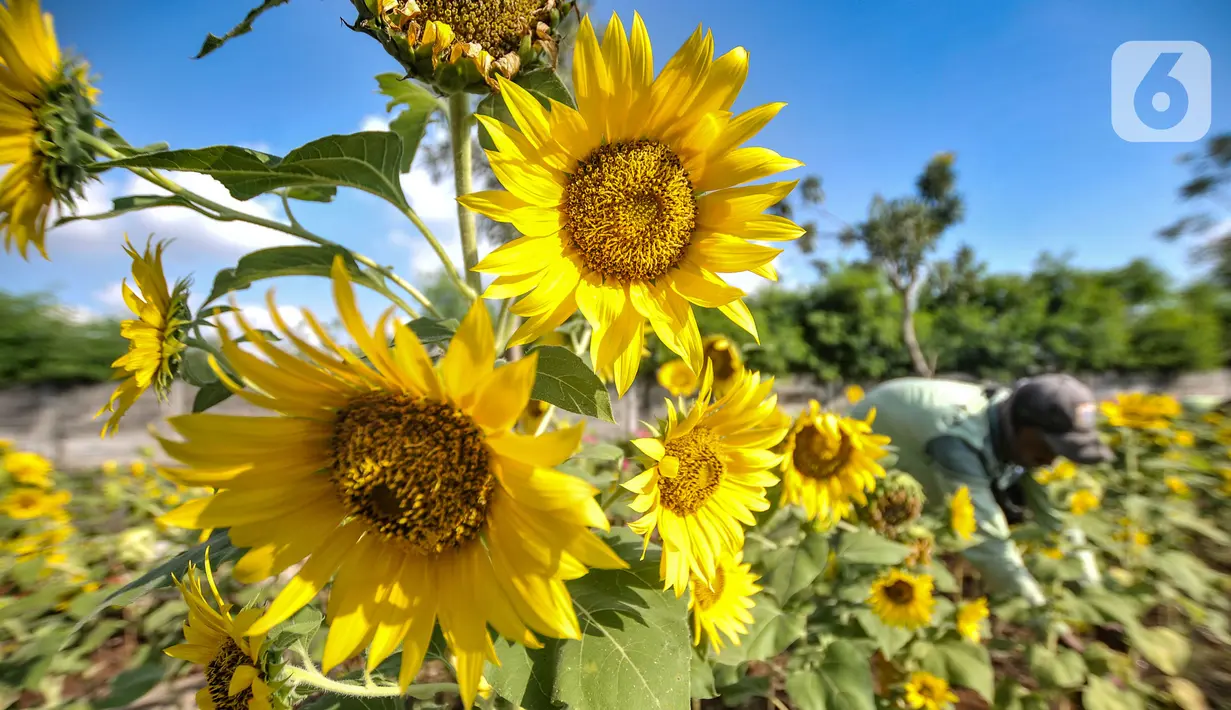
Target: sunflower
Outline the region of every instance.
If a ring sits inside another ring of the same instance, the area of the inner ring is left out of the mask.
[[[144,478],[147,473],[147,464],[141,460],[136,460],[131,462],[129,467],[131,475],[135,478],[140,479]]]
[[[871,432],[876,410],[869,411],[866,420],[853,419],[822,410],[814,399],[797,421],[789,435],[786,452],[780,467],[783,473],[782,504],[801,504],[811,519],[829,519],[841,517],[856,503],[864,506],[867,502],[866,494],[875,489],[877,479],[885,477],[885,469],[876,461],[884,455],[889,438]]]
[[[544,64],[554,65],[557,57],[558,25],[572,8],[572,0],[370,0],[365,5],[357,4],[363,14],[354,27],[375,38],[407,69],[407,75],[433,85],[444,94],[496,89],[495,74],[512,79],[520,71]]]
[[[958,606],[956,614],[956,625],[958,633],[964,638],[973,643],[980,643],[982,635],[982,622],[989,617],[988,603],[986,598],[980,598],[970,602],[962,603]]]
[[[884,484],[878,487],[869,498],[867,505],[857,509],[859,519],[882,535],[893,539],[916,521],[922,514],[925,498],[921,485],[910,474],[896,473],[888,476]]]
[[[960,486],[951,499],[951,527],[955,534],[963,540],[970,540],[976,531],[977,523],[970,492],[968,486]]]
[[[164,652],[169,656],[202,666],[206,684],[196,695],[197,706],[203,710],[272,710],[275,706],[263,656],[265,634],[251,634],[250,627],[263,613],[257,608],[246,608],[232,618],[229,604],[223,600],[214,580],[207,552],[205,563],[205,575],[217,610],[206,597],[202,587],[199,570],[191,561],[182,580],[172,579],[188,607],[188,617],[184,624],[185,643],[170,647]]]
[[[1076,476],[1077,470],[1077,465],[1066,459],[1060,459],[1053,467],[1041,469],[1035,476],[1037,482],[1045,485],[1050,483],[1071,480]]]
[[[118,470],[118,463],[114,460],[107,460],[101,464],[100,468],[103,473],[108,476],[115,476]]]
[[[1085,489],[1074,492],[1070,499],[1070,509],[1073,514],[1080,516],[1098,508],[1100,504],[1099,497],[1092,491]]]
[[[186,502],[161,518],[169,524],[194,529],[229,527],[231,541],[250,550],[235,564],[234,577],[245,582],[260,581],[308,559],[248,633],[263,633],[295,613],[333,579],[327,613],[330,623],[322,661],[326,671],[368,647],[367,668],[372,670],[402,646],[400,684],[407,687],[420,667],[437,618],[449,647],[458,657],[459,692],[468,708],[473,702],[485,660],[496,661],[487,625],[508,639],[539,648],[535,633],[580,639],[580,630],[564,580],[582,577],[590,566],[618,569],[627,565],[587,528],[610,527],[588,482],[551,470],[577,451],[583,430],[576,426],[536,437],[511,432],[530,397],[538,358],[534,353],[496,369],[494,336],[486,306],[476,300],[436,367],[411,329],[397,325],[392,349],[385,339],[394,310],[390,307],[371,330],[361,316],[341,257],[332,266],[333,293],[342,321],[364,357],[339,347],[309,311],[303,316],[323,346],[310,345],[280,318],[271,292],[268,301],[275,325],[301,356],[277,348],[236,313],[246,341],[264,357],[248,353],[220,324],[221,352],[246,383],[242,387],[215,364],[215,372],[237,396],[276,415],[259,417],[200,413],[172,417],[168,422],[185,441],[159,440],[166,453],[186,466],[160,469],[173,483],[218,489],[213,495]]]
[[[1192,447],[1195,443],[1195,436],[1192,432],[1185,430],[1180,430],[1175,432],[1174,443],[1181,447]]]
[[[64,490],[48,493],[36,488],[20,488],[12,491],[0,502],[0,509],[9,517],[16,520],[26,520],[47,517],[54,519],[62,519],[64,515],[63,506],[68,504],[71,500],[71,494]]]
[[[740,645],[740,635],[748,633],[747,624],[754,623],[750,610],[756,605],[752,598],[762,588],[756,583],[759,577],[751,572],[751,565],[742,562],[742,550],[721,559],[717,566],[715,575],[709,584],[693,576],[690,581],[689,609],[692,613],[694,629],[694,645],[701,645],[703,631],[716,652],[724,647],[723,634],[735,645]]]
[[[951,689],[946,680],[922,671],[918,671],[911,674],[904,687],[905,700],[908,706],[914,710],[942,710],[951,706],[958,701],[958,697]]]
[[[775,416],[776,396],[772,394],[773,378],[762,381],[759,373],[745,372],[726,395],[712,402],[712,379],[707,367],[696,402],[682,421],[668,399],[666,424],[658,438],[640,438],[632,442],[645,456],[646,470],[622,486],[637,494],[630,507],[644,516],[628,525],[634,532],[645,537],[646,546],[656,528],[662,541],[661,571],[666,587],[682,595],[692,576],[712,584],[722,558],[743,548],[743,526],[755,525],[754,513],[769,508],[765,490],[779,480],[770,470],[781,458],[768,450],[784,436],[786,429]]]
[[[18,253],[26,259],[31,243],[44,257],[47,224],[53,203],[71,208],[90,176],[87,167],[93,160],[93,150],[79,141],[77,131],[92,133],[98,124],[92,107],[98,93],[87,84],[85,63],[67,61],[61,57],[50,14],[43,15],[37,0],[10,0],[0,4],[0,167],[6,168],[0,180],[0,229],[7,254],[15,243]]]
[[[1170,492],[1178,497],[1185,498],[1191,494],[1191,490],[1187,483],[1179,477],[1174,475],[1169,475],[1164,478],[1163,482]]]
[[[162,254],[168,242],[160,241],[152,251],[148,241],[143,254],[138,253],[126,237],[125,251],[132,259],[132,274],[140,293],[139,297],[125,282],[122,286],[124,301],[137,318],[121,322],[121,334],[129,341],[128,352],[112,363],[117,378],[123,379],[107,403],[94,417],[112,412],[102,431],[103,438],[117,432],[120,420],[136,400],[152,386],[159,399],[165,401],[183,356],[185,328],[192,318],[186,302],[188,283],[182,279],[169,291],[162,265]]]
[[[846,387],[844,391],[844,395],[847,402],[853,405],[863,400],[865,396],[865,392],[863,388],[855,383]]]
[[[729,111],[747,74],[747,52],[740,47],[713,61],[713,37],[699,28],[654,79],[650,38],[639,15],[635,14],[630,41],[618,16],[613,15],[600,46],[588,16],[582,19],[573,59],[573,78],[578,110],[553,101],[549,112],[526,90],[499,76],[499,86],[518,129],[487,116],[477,116],[497,148],[487,152],[496,177],[508,191],[478,192],[458,198],[467,207],[498,222],[512,223],[524,236],[491,252],[475,269],[498,277],[483,295],[500,299],[526,295],[511,310],[525,319],[511,342],[527,342],[560,325],[578,309],[595,330],[589,347],[596,370],[612,367],[619,392],[626,393],[637,372],[647,318],[659,339],[699,374],[704,364],[703,347],[692,305],[718,309],[756,338],[756,327],[741,290],[726,283],[719,274],[751,272],[774,280],[773,260],[781,251],[749,240],[787,241],[798,238],[804,231],[788,219],[762,213],[789,193],[795,182],[744,184],[802,165],[763,148],[742,146],[784,106],[771,103],[734,116]]]
[[[1099,407],[1111,426],[1145,430],[1156,430],[1165,429],[1170,426],[1170,420],[1180,414],[1181,410],[1179,402],[1170,396],[1134,392],[1118,394],[1114,401],[1103,402]]]
[[[689,395],[697,389],[698,379],[696,375],[682,359],[675,359],[665,363],[657,371],[657,382],[672,395],[677,397]]]
[[[703,358],[710,363],[713,370],[714,386],[717,393],[724,393],[744,370],[744,366],[738,344],[723,335],[707,336],[703,342]]]
[[[54,485],[51,476],[53,465],[45,458],[35,453],[29,452],[11,452],[3,454],[3,467],[14,480],[21,484],[48,489]]]
[[[918,575],[896,569],[890,569],[881,574],[872,584],[869,604],[874,613],[886,624],[890,626],[911,629],[921,628],[930,624],[934,605],[932,576],[922,574]]]

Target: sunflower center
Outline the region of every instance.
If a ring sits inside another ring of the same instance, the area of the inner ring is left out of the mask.
[[[910,582],[903,580],[898,580],[887,586],[884,590],[885,596],[896,605],[908,605],[913,601],[915,596],[914,587]]]
[[[677,475],[671,478],[661,477],[659,482],[661,503],[675,514],[685,516],[695,513],[716,491],[726,471],[726,465],[717,452],[718,438],[709,428],[697,427],[686,435],[670,441],[665,444],[666,453],[678,459],[679,467]]]
[[[835,437],[827,436],[815,426],[805,426],[796,435],[796,444],[792,455],[795,468],[802,474],[810,478],[822,480],[835,476],[844,468],[851,454],[851,445],[848,437],[844,432]]]
[[[664,144],[652,139],[603,144],[581,162],[566,184],[563,207],[567,230],[585,265],[601,276],[623,282],[652,280],[666,273],[680,262],[691,240],[696,223],[697,207],[690,178],[678,156]]]
[[[417,0],[421,12],[420,21],[438,21],[448,24],[459,41],[478,44],[496,59],[512,52],[517,52],[523,36],[529,35],[538,15],[544,10],[544,0]]]
[[[714,577],[709,585],[695,576],[692,579],[692,589],[696,605],[702,610],[706,610],[713,606],[716,601],[721,598],[725,587],[725,572],[723,567],[718,566]]]
[[[242,665],[252,665],[252,661],[232,639],[228,638],[223,646],[207,665],[204,672],[210,696],[217,710],[247,710],[253,694],[250,687],[234,695],[230,695],[229,688],[231,680],[237,668]],[[264,681],[264,673],[258,676]]]
[[[333,439],[332,480],[341,499],[354,514],[389,540],[396,540],[423,554],[440,553],[474,540],[484,524],[495,486],[490,455],[483,432],[470,417],[448,404],[401,394],[377,393],[355,399],[338,412]]]
[[[734,359],[728,343],[724,342],[718,342],[705,349],[704,356],[710,360],[713,371],[714,380],[719,382],[729,380],[735,373]]]

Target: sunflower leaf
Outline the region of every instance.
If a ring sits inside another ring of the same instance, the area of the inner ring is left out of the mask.
[[[718,662],[732,666],[751,661],[762,661],[775,656],[806,635],[807,615],[801,612],[784,612],[770,594],[763,593],[756,596],[756,604],[751,611],[753,622],[748,625],[748,633],[741,638],[740,645],[727,644],[717,656]]]
[[[73,222],[83,220],[106,220],[131,212],[155,207],[172,206],[186,207],[192,209],[196,209],[190,201],[185,198],[174,195],[132,195],[114,199],[112,203],[112,209],[101,213],[81,215],[72,215],[60,218],[55,225],[60,226]]]
[[[101,171],[115,167],[163,169],[198,173],[210,176],[222,183],[234,198],[244,201],[281,188],[306,187],[350,187],[368,192],[384,199],[401,208],[409,207],[400,185],[400,168],[403,151],[402,138],[386,130],[351,134],[326,136],[294,149],[283,158],[246,148],[234,146],[221,146],[145,153],[95,165],[93,169]]]
[[[334,257],[341,255],[346,263],[352,280],[365,286],[373,287],[376,283],[355,264],[348,251],[340,247],[310,246],[294,246],[274,247],[251,252],[241,258],[236,266],[221,269],[215,277],[212,289],[206,300],[207,304],[230,292],[245,290],[258,280],[287,276],[314,276],[329,277]]]
[[[221,37],[208,33],[199,52],[193,59],[199,59],[218,49],[229,40],[250,32],[254,21],[266,11],[275,7],[289,2],[289,0],[264,0],[261,5],[250,10],[242,21]]]
[[[842,535],[837,545],[836,558],[843,563],[879,565],[897,565],[908,557],[911,551],[909,547],[886,539],[867,529],[860,530]]]
[[[448,342],[455,333],[458,323],[455,319],[437,320],[425,317],[421,317],[410,321],[407,325],[418,338],[422,344],[427,345]]]
[[[531,351],[539,354],[537,372],[531,398],[553,405],[570,412],[614,423],[609,390],[583,360],[568,349],[560,346],[540,346]]]
[[[375,77],[379,86],[379,92],[390,98],[385,110],[390,111],[401,104],[406,107],[389,123],[389,130],[401,136],[403,146],[400,167],[402,173],[409,172],[419,145],[424,137],[432,116],[443,108],[442,102],[428,89],[395,73],[383,73]]]
[[[858,649],[848,642],[839,640],[826,648],[824,658],[818,667],[797,671],[787,677],[786,688],[794,705],[802,710],[873,710],[876,706],[873,694],[874,685],[870,668],[865,655],[859,653]]]
[[[336,187],[332,186],[301,186],[288,188],[285,192],[287,198],[304,201],[319,202],[325,203],[331,202],[336,195]]]
[[[216,380],[202,385],[193,399],[192,413],[203,412],[229,399],[234,393],[220,381]]]
[[[487,677],[498,693],[526,710],[552,710],[564,703],[572,710],[672,710],[688,707],[692,656],[686,599],[662,590],[659,574],[659,549],[653,545],[641,560],[642,540],[626,529],[603,536],[605,542],[630,566],[623,570],[592,570],[584,577],[567,583],[582,632],[581,640],[543,639],[545,648],[532,650],[502,639],[495,644],[502,665],[491,669]]]
[[[227,528],[214,529],[208,539],[189,548],[109,594],[97,607],[80,618],[68,636],[75,634],[89,621],[107,608],[126,606],[152,591],[172,586],[172,574],[179,578],[185,574],[189,563],[202,567],[208,549],[212,568],[217,568],[226,562],[236,560],[246,552],[246,548],[239,548],[232,545]]]

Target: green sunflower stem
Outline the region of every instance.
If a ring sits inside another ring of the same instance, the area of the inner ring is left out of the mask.
[[[459,198],[472,193],[472,146],[471,135],[472,115],[470,103],[470,95],[464,92],[457,92],[449,97],[448,112],[456,193]],[[481,276],[474,269],[478,262],[477,232],[475,216],[470,210],[459,202],[457,206],[460,238],[467,283],[477,296],[482,292]]]
[[[227,207],[195,193],[155,171],[142,168],[126,168],[131,172],[156,185],[191,202],[195,210],[219,221],[240,221],[288,234],[320,246],[345,248],[340,245],[305,229],[291,216],[286,198],[281,194],[292,224],[285,224],[253,215]],[[422,305],[433,317],[440,318],[444,317],[423,293],[395,273],[388,266],[383,266],[366,256],[347,249],[348,253],[358,262],[370,268],[399,287]],[[78,130],[78,138],[111,159],[120,159],[126,156],[103,139]],[[403,299],[388,289],[377,289],[412,317],[418,317],[418,312]],[[446,264],[446,271],[451,270],[452,264]]]
[[[362,685],[349,683],[329,678],[313,668],[306,668],[290,665],[285,668],[291,682],[297,685],[307,685],[320,690],[345,696],[365,698],[395,698],[402,697],[431,698],[440,693],[459,693],[459,686],[454,683],[417,684],[408,686],[404,692],[397,684],[387,684],[366,683]]]

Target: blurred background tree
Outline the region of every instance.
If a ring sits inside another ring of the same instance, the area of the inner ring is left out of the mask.
[[[1159,232],[1160,236],[1170,242],[1186,237],[1196,241],[1192,251],[1193,260],[1198,263],[1211,265],[1213,277],[1219,280],[1224,287],[1231,287],[1231,132],[1214,135],[1206,142],[1204,153],[1183,153],[1177,161],[1190,167],[1192,177],[1179,188],[1180,201],[1201,205],[1200,210],[1182,218]]]
[[[0,387],[36,383],[66,385],[105,381],[111,378],[111,363],[127,351],[127,341],[121,338],[118,319],[95,320],[82,318],[72,311],[59,307],[49,297],[39,294],[15,295],[0,292]]]

